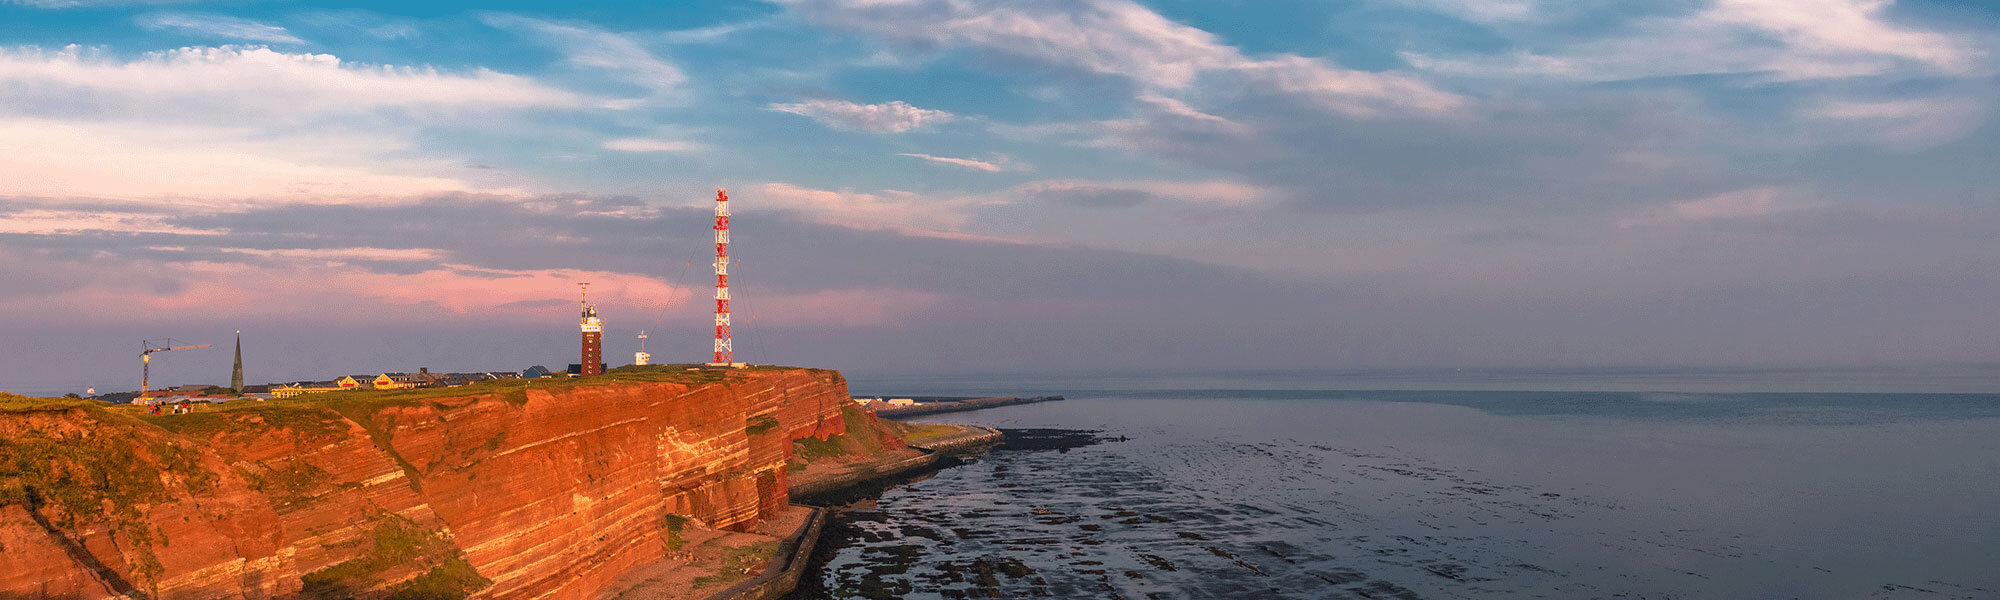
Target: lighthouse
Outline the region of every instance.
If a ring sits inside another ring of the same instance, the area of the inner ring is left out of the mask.
[[[581,336],[581,362],[578,376],[586,377],[602,374],[603,364],[601,352],[602,322],[597,315],[594,306],[587,301],[587,283],[579,283],[581,291],[581,318],[580,322]]]

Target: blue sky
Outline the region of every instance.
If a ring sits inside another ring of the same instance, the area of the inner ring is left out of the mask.
[[[790,0],[730,3],[498,4],[0,0],[0,318],[0,388],[125,385],[129,347],[151,336],[217,341],[242,328],[264,380],[383,370],[501,368],[563,363],[574,350],[572,281],[595,281],[617,357],[644,327],[662,358],[697,361],[703,349],[704,210],[716,187],[737,201],[742,346],[748,359],[882,372],[1208,365],[1299,367],[2000,363],[2000,125],[1995,125],[2000,7],[1988,2],[1853,0],[1713,0],[1631,3],[1518,0],[1194,1],[1062,0]],[[226,356],[174,356],[198,382]]]

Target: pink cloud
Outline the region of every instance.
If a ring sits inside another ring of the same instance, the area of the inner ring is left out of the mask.
[[[273,260],[277,264],[250,264],[206,261],[89,267],[101,276],[62,291],[0,298],[0,314],[29,315],[56,305],[97,322],[158,322],[164,319],[208,319],[220,314],[246,320],[293,319],[327,323],[432,324],[443,322],[531,321],[574,318],[578,282],[590,282],[590,298],[611,322],[635,327],[665,317],[705,321],[712,305],[710,288],[703,286],[678,287],[653,277],[624,273],[572,269],[496,270],[445,264],[414,273],[378,273],[348,264],[349,260],[423,260],[435,255],[429,250],[352,249],[242,252]],[[740,323],[850,327],[881,325],[940,303],[940,294],[900,289],[834,289],[782,295],[739,295],[737,311]]]

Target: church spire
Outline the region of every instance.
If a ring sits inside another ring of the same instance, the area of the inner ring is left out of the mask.
[[[241,339],[241,334],[240,330],[236,332],[236,339],[234,363],[230,383],[230,388],[240,392],[244,389],[244,381]]]

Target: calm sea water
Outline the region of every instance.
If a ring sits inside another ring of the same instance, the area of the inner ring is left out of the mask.
[[[1693,375],[1654,374],[1506,379],[1468,391],[1425,390],[1426,376],[1388,376],[1363,382],[1394,390],[1344,392],[1322,375],[1076,377],[1056,382],[1006,378],[853,379],[855,393],[919,394],[1064,393],[1070,400],[925,418],[1020,429],[1029,441],[892,490],[840,516],[813,582],[797,597],[1392,598],[2000,598],[2000,394],[1902,393],[1824,379],[1803,382],[1745,373]],[[1974,373],[1921,390],[1969,392],[1992,374]],[[1507,384],[1555,391],[1503,391]]]

